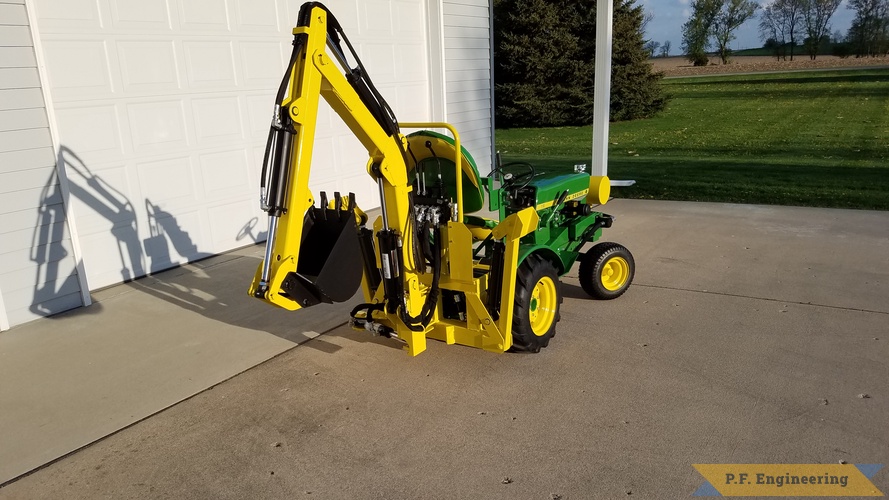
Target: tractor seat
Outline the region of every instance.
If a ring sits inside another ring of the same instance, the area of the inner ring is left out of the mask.
[[[455,150],[454,139],[445,135],[426,130],[422,130],[406,135],[409,151],[408,157],[416,160],[416,165],[410,169],[409,178],[413,178],[417,165],[422,165],[424,174],[424,181],[427,186],[434,186],[438,181],[438,175],[440,171],[443,184],[450,194],[456,193]],[[476,163],[468,151],[461,146],[462,193],[463,203],[462,210],[464,214],[469,214],[480,210],[484,203],[484,189],[482,185]]]

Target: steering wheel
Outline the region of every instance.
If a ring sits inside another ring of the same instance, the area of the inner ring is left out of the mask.
[[[487,177],[494,178],[495,174],[500,174],[503,184],[500,189],[520,189],[525,187],[532,181],[536,174],[533,165],[526,162],[511,162],[502,165],[489,173]],[[522,169],[517,172],[510,172],[506,170],[513,170],[515,169]]]

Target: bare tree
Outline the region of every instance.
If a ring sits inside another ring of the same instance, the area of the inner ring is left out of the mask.
[[[641,26],[641,31],[644,33],[647,29],[647,27],[653,19],[654,17],[653,13],[649,11],[648,11],[644,13]]]
[[[782,10],[773,2],[764,6],[761,14],[759,27],[761,36],[765,43],[764,47],[774,49],[776,58],[780,61],[783,57],[786,61],[787,27],[787,18]]]
[[[857,57],[877,56],[889,53],[889,0],[849,0],[848,8],[856,12],[856,16],[849,30],[848,39],[852,44]]]
[[[780,55],[786,59],[786,46],[790,47],[790,59],[793,60],[794,52],[796,45],[796,40],[803,30],[804,4],[807,0],[775,0],[764,6],[760,24],[760,30],[762,34],[775,39],[779,45]]]
[[[728,46],[731,41],[735,39],[734,31],[753,16],[759,7],[758,3],[752,0],[724,0],[713,24],[713,34],[716,41],[717,49],[723,64],[727,64],[729,59],[730,51]]]
[[[658,49],[660,48],[660,42],[649,40],[644,43],[643,48],[648,54],[650,58],[656,57],[658,53]]]
[[[817,54],[822,38],[829,35],[830,31],[829,21],[843,0],[803,0],[803,17],[807,38],[806,49],[809,55],[812,60],[816,59]]]
[[[671,42],[668,40],[662,43],[660,56],[663,57],[669,57],[671,48]]]

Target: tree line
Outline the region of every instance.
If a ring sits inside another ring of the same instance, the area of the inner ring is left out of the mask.
[[[759,29],[766,48],[774,50],[776,57],[793,60],[796,48],[800,46],[813,61],[829,41],[831,32],[830,21],[843,0],[772,0],[762,6],[752,0],[692,0],[690,4],[691,15],[682,28],[682,51],[694,65],[707,65],[709,61],[708,49],[715,48],[724,65],[728,62],[731,51],[728,44],[735,39],[735,30],[759,13]],[[845,39],[834,47],[835,53],[840,56],[853,52],[859,57],[871,57],[889,54],[889,0],[849,0],[847,7],[855,12],[855,18]]]
[[[829,21],[841,4],[841,0],[775,0],[764,7],[760,21],[760,33],[765,42],[764,47],[773,50],[776,58],[793,60],[795,48],[802,37],[802,47],[811,59],[815,59],[819,53],[823,53],[826,47],[831,46],[835,55],[846,56],[852,53],[859,57],[871,57],[889,54],[889,0],[849,0],[848,8],[855,12],[855,17],[848,32],[844,37],[838,32],[831,37]]]
[[[495,119],[498,127],[589,125],[593,119],[596,0],[565,0],[558,2],[543,0],[494,0],[494,53]],[[614,0],[611,97],[610,106],[610,120],[625,120],[649,117],[665,108],[668,98],[659,82],[664,75],[653,71],[643,37],[643,25],[651,18],[635,0]]]

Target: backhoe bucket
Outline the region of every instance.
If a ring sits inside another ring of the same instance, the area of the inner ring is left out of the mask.
[[[338,193],[335,194],[335,208],[328,208],[326,193],[321,193],[321,203],[319,208],[312,207],[306,212],[296,273],[289,273],[282,283],[282,291],[295,300],[304,308],[322,302],[326,303],[343,302],[352,298],[360,286],[363,268],[363,262],[356,224],[354,194],[350,193],[346,206]]]

